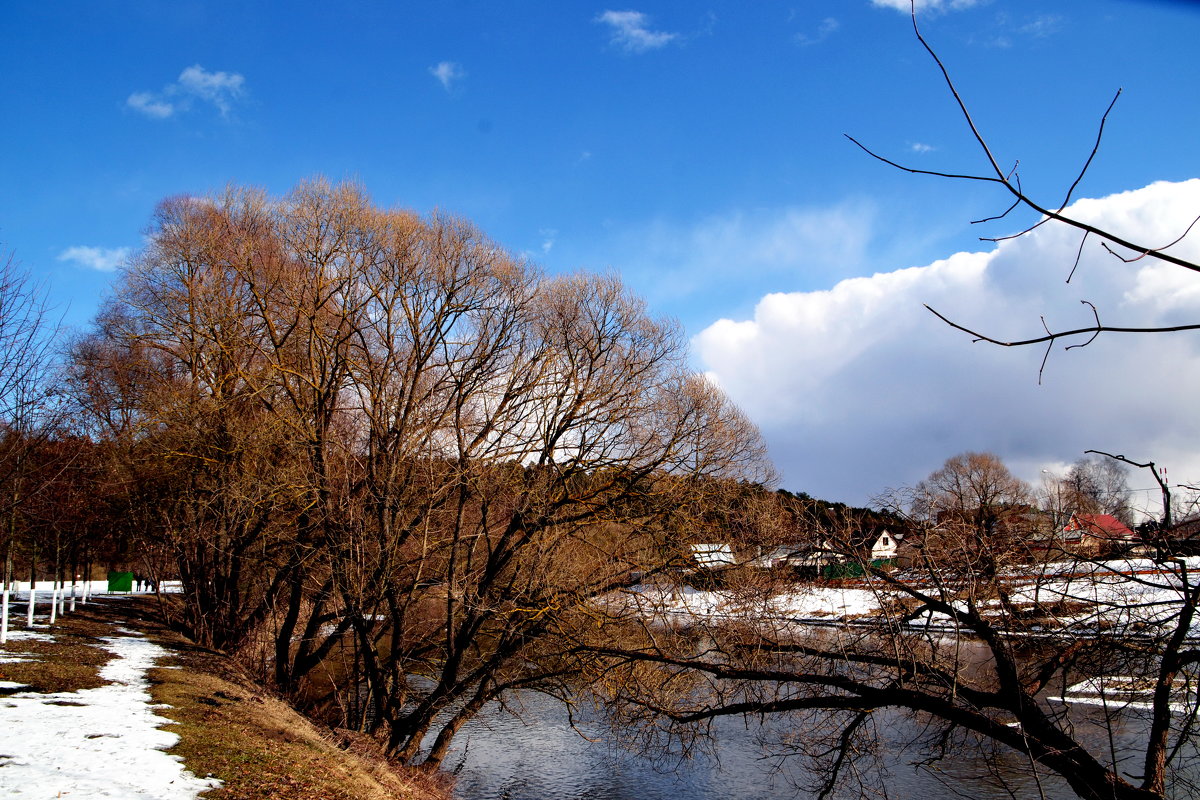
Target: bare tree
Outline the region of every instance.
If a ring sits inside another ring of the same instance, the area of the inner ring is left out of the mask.
[[[981,237],[983,241],[996,242],[1018,238],[1048,224],[1066,225],[1080,232],[1080,240],[1074,263],[1067,272],[1067,282],[1073,278],[1088,240],[1096,241],[1111,256],[1125,263],[1158,262],[1192,272],[1200,272],[1200,262],[1180,255],[1172,249],[1190,235],[1200,221],[1199,215],[1171,242],[1141,241],[1091,224],[1069,214],[1067,210],[1076,191],[1099,152],[1106,123],[1120,95],[1119,90],[1101,116],[1095,140],[1076,177],[1061,198],[1049,202],[1033,197],[1023,189],[1017,162],[1010,168],[1004,166],[977,125],[965,100],[954,83],[947,67],[918,28],[914,4],[912,19],[914,34],[936,65],[973,139],[983,155],[985,169],[976,173],[958,173],[914,168],[885,157],[848,135],[848,139],[873,158],[909,173],[986,184],[997,188],[1012,202],[1002,213],[972,222],[978,224],[1005,219],[1016,209],[1035,212],[1037,221],[1015,233],[997,237]],[[957,322],[928,306],[932,313],[947,324],[970,335],[973,339],[1007,347],[1042,345],[1046,347],[1039,372],[1040,379],[1050,353],[1056,342],[1067,341],[1066,349],[1088,346],[1102,333],[1161,333],[1200,330],[1200,323],[1159,326],[1124,326],[1102,323],[1099,308],[1085,299],[1094,321],[1093,325],[1063,330],[1053,330],[1042,317],[1043,334],[1016,340],[1002,340]]]
[[[250,312],[255,308],[238,271],[257,251],[267,210],[260,195],[209,203],[183,197],[160,204],[149,246],[126,268],[116,294],[101,313],[96,333],[75,345],[73,385],[80,400],[90,411],[120,461],[140,539],[166,545],[174,554],[177,571],[187,587],[186,620],[196,637],[210,646],[236,647],[264,620],[283,579],[273,566],[290,535],[285,513],[294,509],[295,465],[277,418],[269,414],[259,375],[270,368],[261,355],[262,332]]]
[[[757,595],[726,593],[727,613],[719,618],[670,610],[670,599],[638,593],[639,621],[629,620],[624,643],[590,641],[580,647],[595,655],[592,672],[623,728],[645,745],[697,744],[721,716],[786,718],[775,730],[802,732],[774,743],[775,753],[808,760],[814,795],[828,797],[847,781],[885,787],[870,763],[881,756],[884,738],[914,765],[937,771],[967,752],[1013,793],[1013,765],[1027,776],[1031,791],[1052,785],[1085,798],[1159,798],[1184,795],[1196,789],[1190,767],[1196,751],[1197,655],[1191,635],[1200,591],[1186,565],[1173,563],[1151,570],[1084,559],[1020,561],[1017,534],[984,540],[991,514],[971,515],[974,505],[1007,505],[992,488],[1006,484],[1019,501],[1024,488],[1003,478],[1007,471],[959,469],[971,460],[959,456],[925,482],[953,497],[954,513],[926,530],[908,568],[898,572],[865,565],[865,578],[841,591],[854,595],[858,612],[844,617],[781,615],[778,609],[814,605],[806,596],[823,588],[802,585]],[[826,541],[850,543],[853,531],[827,532]],[[963,476],[991,475],[977,494]]]
[[[30,496],[38,491],[38,486],[30,484],[31,454],[55,425],[51,411],[54,406],[49,383],[54,365],[53,352],[58,325],[48,307],[43,289],[21,270],[11,254],[0,261],[0,513],[4,521],[4,567],[2,583],[6,596],[14,575],[14,560],[18,539],[26,525],[23,508]],[[35,571],[37,543],[30,540],[29,563],[31,574]]]
[[[1061,481],[1061,487],[1067,507],[1074,513],[1093,514],[1106,514],[1116,517],[1127,525],[1132,524],[1131,491],[1128,484],[1128,471],[1118,459],[1097,457],[1099,453],[1083,457],[1073,463]]]
[[[310,710],[379,735],[391,756],[439,764],[456,730],[485,704],[518,687],[552,691],[580,669],[568,632],[594,622],[605,594],[673,561],[673,521],[719,483],[770,479],[759,434],[717,388],[687,370],[684,338],[675,323],[653,318],[615,277],[578,274],[551,278],[510,255],[464,220],[376,208],[359,187],[315,180],[279,200],[232,188],[217,198],[167,200],[159,210],[150,246],[133,262],[94,339],[79,351],[80,384],[97,402],[96,418],[135,426],[127,451],[169,478],[169,498],[154,504],[147,536],[168,541],[176,553],[194,631],[211,643],[247,650],[277,686]]]

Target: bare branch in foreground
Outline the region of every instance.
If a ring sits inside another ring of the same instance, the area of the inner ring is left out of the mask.
[[[1164,515],[1162,524],[1165,529],[1169,529],[1172,524],[1170,488],[1164,476],[1153,461],[1143,463],[1137,462],[1122,454],[1114,454],[1097,450],[1086,450],[1085,452],[1104,456],[1136,467],[1150,470],[1163,495]]]
[[[914,34],[936,65],[973,139],[982,151],[989,168],[984,174],[962,173],[912,167],[898,162],[876,152],[849,134],[845,137],[874,159],[907,173],[957,180],[998,184],[1012,196],[1012,203],[1001,213],[971,221],[976,224],[1006,219],[1015,208],[1023,207],[1039,214],[1038,220],[1015,233],[992,237],[980,237],[981,241],[997,243],[1022,237],[1051,221],[1062,223],[1084,232],[1066,281],[1070,283],[1080,264],[1084,246],[1090,236],[1097,236],[1105,250],[1125,263],[1132,263],[1147,258],[1200,273],[1200,263],[1166,251],[1188,236],[1200,221],[1198,216],[1181,235],[1166,245],[1148,246],[1063,213],[1098,155],[1108,119],[1123,90],[1118,89],[1101,116],[1093,143],[1086,159],[1057,207],[1047,207],[1033,199],[1022,187],[1016,164],[1006,174],[976,123],[965,100],[955,84],[946,65],[923,35],[917,23],[914,3],[911,16]],[[1118,333],[1158,333],[1200,329],[1200,324],[1162,327],[1133,327],[1096,325],[1067,331],[1053,331],[1046,327],[1046,336],[1013,341],[1003,341],[955,323],[931,308],[932,312],[952,327],[970,334],[976,340],[1008,347],[1051,344],[1058,339],[1090,334],[1088,341],[1067,348],[1086,346],[1102,331]],[[1039,384],[1049,355],[1049,345],[1039,369]],[[1132,257],[1121,254],[1122,249],[1134,253]]]
[[[1001,340],[955,322],[927,304],[924,307],[946,324],[973,337],[973,342],[984,341],[1001,347],[1018,347],[1039,344],[1048,344],[1047,350],[1039,370],[1039,384],[1052,344],[1058,340],[1090,333],[1090,338],[1085,342],[1068,345],[1065,349],[1084,347],[1092,343],[1101,332],[1124,333],[1163,333],[1200,330],[1200,323],[1171,326],[1152,327],[1130,326],[1109,326],[1101,324],[1094,305],[1085,300],[1081,302],[1091,307],[1096,317],[1096,325],[1061,331],[1052,331],[1046,326],[1043,318],[1043,327],[1047,331],[1045,335],[1019,340]]]

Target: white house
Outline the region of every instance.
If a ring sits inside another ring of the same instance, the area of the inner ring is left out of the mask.
[[[730,544],[716,544],[699,544],[691,546],[693,561],[700,567],[706,569],[722,569],[736,565],[736,561]]]

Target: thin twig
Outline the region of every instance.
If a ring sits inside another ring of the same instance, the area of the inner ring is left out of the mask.
[[[1005,184],[1003,178],[966,174],[961,174],[921,169],[907,166],[891,160],[871,150],[849,134],[843,133],[844,137],[853,143],[870,156],[886,164],[902,171],[914,174],[945,178]]]
[[[998,181],[1007,186],[1011,186],[986,142],[976,125],[966,105],[951,78],[948,70],[921,33],[917,21],[914,2],[911,14],[913,29],[917,39],[933,59],[942,74],[943,78],[969,127],[973,136],[985,154],[988,161],[996,175]]]
[[[1123,90],[1119,88],[1102,116],[1092,150],[1075,180],[1071,185],[1059,208],[1064,208],[1068,205],[1075,190],[1085,175],[1099,150],[1107,119]]]
[[[1104,247],[1109,253],[1125,263],[1133,263],[1140,260],[1148,255],[1156,257],[1160,256],[1163,250],[1173,246],[1183,240],[1191,231],[1200,220],[1198,216],[1180,236],[1171,242],[1161,247],[1148,249],[1133,257],[1127,258],[1114,251],[1105,242]]]
[[[1099,334],[1103,327],[1100,322],[1098,312],[1094,304],[1086,300],[1080,302],[1087,305],[1091,308],[1096,324],[1094,333],[1087,341],[1080,344],[1075,344],[1069,345],[1064,349],[1080,348],[1092,343]]]
[[[891,160],[871,150],[849,134],[845,134],[847,138],[870,156],[901,171],[936,177],[994,183],[1004,187],[1015,199],[1015,205],[1023,205],[1043,218],[1021,232],[1007,236],[980,239],[984,241],[998,242],[1026,235],[1051,220],[1059,222],[1099,237],[1107,242],[1145,256],[1150,255],[1158,260],[1196,272],[1200,272],[1200,262],[1192,261],[1164,252],[1164,248],[1149,248],[1135,244],[1111,232],[1063,214],[1064,203],[1056,210],[1042,206],[1025,193],[1014,168],[1008,175],[1003,171],[973,119],[966,104],[954,83],[945,64],[922,35],[917,24],[914,5],[911,15],[914,32],[918,40],[937,66],[974,139],[983,151],[994,175],[960,174],[910,167]],[[1066,195],[1068,202],[1098,152],[1107,119],[1121,93],[1119,89],[1103,115],[1091,153]],[[1004,218],[1011,209],[993,219]]]
[[[1069,284],[1080,262],[1083,249],[1089,235],[1086,231],[1080,242],[1074,262],[1071,270],[1065,282]]]

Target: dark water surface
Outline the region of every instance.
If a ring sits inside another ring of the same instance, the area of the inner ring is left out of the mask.
[[[493,708],[465,726],[444,766],[457,772],[456,796],[462,800],[756,800],[812,796],[799,787],[811,783],[797,759],[772,759],[759,742],[759,726],[728,718],[719,726],[715,754],[658,762],[624,751],[606,741],[610,732],[588,711],[579,726],[592,742],[571,727],[566,711],[559,702],[539,695],[525,695],[521,720]],[[940,765],[940,771],[918,770],[907,763],[915,756],[898,750],[884,757],[889,763],[885,797],[925,800],[959,797],[980,799],[1040,797],[1039,787],[1024,761],[1014,755],[1005,766],[1004,774],[1010,790],[968,779],[985,771],[981,761],[968,754]],[[1062,781],[1042,775],[1041,789],[1049,800],[1076,797]],[[857,787],[849,785],[843,797],[859,797]],[[769,726],[787,724],[782,720],[768,721],[767,733],[780,733]]]

